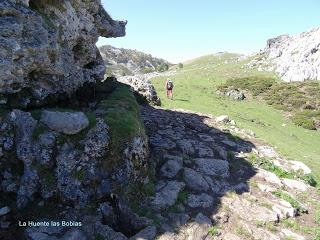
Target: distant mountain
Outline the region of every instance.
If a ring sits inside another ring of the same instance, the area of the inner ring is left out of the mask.
[[[288,82],[295,81],[316,80],[320,80],[320,27],[304,32],[295,36],[283,35],[268,40],[266,48],[259,53],[254,61],[256,65],[258,64],[265,63],[269,64],[269,70],[275,70],[283,80]],[[272,67],[270,69],[270,62]]]
[[[135,50],[119,48],[114,47],[109,45],[106,45],[99,48],[102,57],[107,67],[107,75],[124,76],[140,74],[145,73],[156,72],[154,71],[162,72],[167,70],[172,64],[167,61],[163,59],[153,57],[152,55],[141,52]]]

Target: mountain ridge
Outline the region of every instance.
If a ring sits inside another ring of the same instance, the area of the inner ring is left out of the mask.
[[[150,54],[135,50],[131,49],[119,48],[114,47],[110,45],[105,45],[98,48],[102,56],[103,60],[107,67],[107,74],[117,76],[126,76],[152,72],[159,71],[159,72],[166,71],[173,64],[163,59],[155,57]]]

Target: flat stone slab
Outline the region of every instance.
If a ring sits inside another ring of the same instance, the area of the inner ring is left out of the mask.
[[[169,181],[161,185],[160,191],[156,193],[155,197],[151,203],[151,204],[154,208],[159,210],[174,205],[177,199],[179,192],[185,187],[185,183],[176,181]]]
[[[232,212],[232,214],[236,214],[242,219],[248,221],[255,221],[270,222],[274,222],[278,220],[277,213],[263,206],[259,206],[258,202],[253,203],[250,201],[246,199],[240,198],[239,196],[235,195],[230,197],[224,197],[221,202],[225,205],[229,207],[229,208]]]
[[[164,163],[160,170],[162,176],[169,178],[172,178],[176,176],[178,172],[182,169],[183,165],[183,161],[184,160],[176,158],[178,159],[171,159]]]
[[[187,201],[188,206],[192,208],[208,208],[212,206],[213,202],[213,197],[210,196],[210,195],[203,193],[199,195],[191,194],[189,195]]]
[[[82,112],[68,112],[50,111],[44,110],[42,113],[40,121],[45,124],[52,130],[65,134],[69,135],[73,135],[78,133],[89,126],[89,121],[86,115]]]
[[[213,159],[201,158],[197,158],[199,159],[194,159],[195,163],[197,166],[197,170],[202,173],[212,176],[216,176],[227,177],[229,176],[229,164],[228,162],[224,160]]]
[[[308,186],[303,182],[297,180],[291,179],[282,179],[282,183],[287,187],[291,189],[297,190],[303,192],[307,190],[308,188]]]
[[[201,191],[206,191],[209,189],[209,185],[205,179],[202,174],[199,173],[194,170],[189,168],[185,168],[184,171],[184,179],[188,187],[193,190],[203,192]]]

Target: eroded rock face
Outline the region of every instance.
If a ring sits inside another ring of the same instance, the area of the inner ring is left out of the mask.
[[[274,65],[275,70],[279,73],[280,77],[285,81],[289,82],[293,81],[316,80],[320,80],[320,50],[319,52],[320,44],[320,28],[315,28],[310,31],[306,32],[300,34],[295,36],[283,35],[268,40],[266,48],[260,52],[265,55],[267,60],[271,61]]]
[[[128,85],[132,87],[134,91],[138,94],[148,102],[155,105],[159,106],[161,105],[161,101],[157,94],[156,90],[155,89],[150,80],[153,76],[154,77],[158,75],[156,73],[150,74],[143,74],[132,76],[126,76],[120,77],[119,76],[118,81]]]
[[[86,82],[93,82],[103,79],[105,71],[104,63],[95,44],[99,36],[108,37],[120,37],[125,35],[125,21],[114,21],[103,8],[100,0],[89,1],[79,0],[64,1],[33,0],[25,1],[5,0],[0,2],[0,101],[14,107],[26,107],[32,105],[39,105],[53,101],[60,97],[72,93]]]

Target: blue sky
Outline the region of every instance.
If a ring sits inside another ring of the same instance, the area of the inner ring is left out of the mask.
[[[221,51],[225,51],[241,53],[251,53],[264,47],[267,39],[285,33],[296,34],[320,25],[320,0],[222,0],[218,1],[212,0],[143,0],[102,0],[104,6],[110,15],[115,19],[124,19],[128,20],[126,37],[114,39],[99,38],[98,46],[108,44],[118,47],[135,49],[178,63],[196,57]]]

